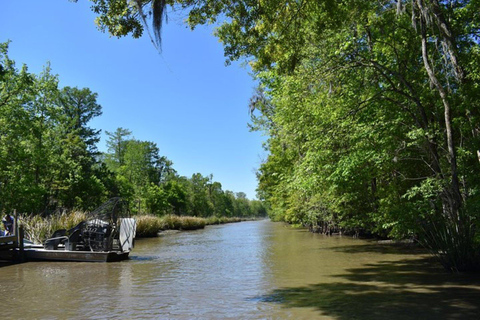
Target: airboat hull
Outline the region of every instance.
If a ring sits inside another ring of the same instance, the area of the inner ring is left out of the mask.
[[[129,252],[122,252],[114,251],[102,252],[80,251],[52,250],[48,250],[40,248],[36,249],[25,249],[24,253],[26,261],[61,261],[84,262],[113,262],[120,261],[128,259]]]

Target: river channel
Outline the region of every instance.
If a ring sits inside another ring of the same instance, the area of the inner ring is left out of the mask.
[[[0,294],[3,319],[346,319],[480,319],[480,280],[478,276],[448,274],[419,249],[400,247],[346,237],[327,237],[264,220],[207,227],[203,230],[170,234],[151,239],[138,239],[130,260],[117,263],[58,263],[32,262],[0,267]]]

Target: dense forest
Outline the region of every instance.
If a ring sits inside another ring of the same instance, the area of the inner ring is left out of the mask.
[[[204,176],[198,172],[189,178],[179,175],[175,170],[171,161],[161,154],[155,142],[136,140],[128,129],[119,128],[114,132],[107,132],[107,153],[98,152],[97,145],[100,139],[100,130],[89,127],[90,120],[102,114],[101,106],[97,102],[97,94],[86,88],[59,87],[59,81],[47,65],[40,75],[29,73],[26,65],[17,70],[13,60],[8,57],[8,43],[2,43],[0,47],[0,200],[1,210],[9,212],[15,208],[18,212],[37,214],[47,214],[60,209],[92,210],[111,197],[121,197],[128,202],[132,213],[139,213],[188,215],[200,217],[250,217],[267,215],[261,201],[247,199],[245,193],[222,190],[222,185],[214,180],[212,175]]]
[[[313,0],[148,0],[124,1],[92,0],[99,27],[115,36],[131,35],[136,38],[147,32],[159,45],[163,20],[169,7],[186,12],[186,21],[192,29],[199,24],[216,23],[216,35],[223,43],[227,61],[240,60],[248,62],[259,85],[251,101],[252,129],[265,131],[270,136],[265,146],[270,155],[258,170],[260,196],[268,203],[271,218],[295,224],[302,224],[324,233],[345,232],[402,238],[415,238],[432,250],[449,270],[480,270],[479,196],[480,72],[480,1],[404,0],[359,1]]]

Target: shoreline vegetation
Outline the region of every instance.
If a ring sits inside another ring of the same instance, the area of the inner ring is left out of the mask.
[[[173,230],[188,231],[202,229],[209,225],[215,225],[253,220],[259,218],[251,217],[218,217],[214,216],[208,217],[180,216],[171,214],[162,216],[158,216],[150,214],[141,214],[132,216],[136,219],[137,225],[136,238],[146,238],[155,237],[164,231]],[[25,232],[27,238],[36,243],[43,243],[55,231],[61,229],[68,229],[72,228],[82,221],[88,220],[88,216],[86,212],[72,211],[74,212],[51,215],[47,217],[23,215],[19,215],[18,219],[19,223],[23,225]]]
[[[137,222],[137,238],[144,238],[157,237],[161,232],[171,230],[189,231],[202,229],[209,225],[215,225],[253,220],[259,218],[219,217],[213,216],[205,218],[201,217],[186,216],[168,215],[160,217],[148,214],[143,214],[135,217]]]

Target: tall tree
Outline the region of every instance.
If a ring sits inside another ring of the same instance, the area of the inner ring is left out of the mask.
[[[106,190],[99,178],[99,172],[94,169],[96,165],[94,157],[98,132],[87,127],[87,123],[91,118],[100,114],[100,107],[95,103],[96,96],[87,89],[80,90],[71,88],[59,89],[57,76],[52,74],[49,65],[40,75],[29,74],[25,65],[19,72],[15,67],[14,62],[7,57],[8,44],[0,44],[0,51],[0,122],[1,126],[0,143],[0,198],[2,203],[9,208],[15,208],[20,211],[37,212],[54,209],[58,206],[88,208],[100,202]],[[86,98],[90,107],[86,107],[80,100]],[[69,99],[64,98],[68,92]]]
[[[79,89],[75,87],[73,88],[69,86],[62,88],[60,95],[60,102],[62,122],[64,125],[65,134],[72,133],[78,134],[80,138],[84,141],[87,146],[89,151],[92,155],[97,153],[97,144],[101,138],[99,137],[101,130],[96,130],[88,127],[88,123],[94,118],[100,116],[102,113],[102,108],[97,102],[98,95],[94,93],[88,88]]]
[[[24,134],[29,131],[30,126],[28,113],[23,107],[31,93],[31,88],[35,80],[34,75],[30,74],[25,65],[19,70],[15,67],[15,62],[8,57],[8,43],[0,43],[0,169],[0,195],[2,208],[17,208],[20,210],[31,210],[39,205],[36,197],[32,195],[33,181],[32,176],[23,168],[31,162],[31,158],[30,153],[25,149]]]
[[[99,179],[100,174],[97,170],[98,165],[96,160],[98,153],[96,145],[100,139],[100,130],[94,130],[88,126],[89,120],[101,115],[101,107],[97,102],[97,94],[86,88],[81,89],[66,87],[60,90],[58,105],[59,109],[56,117],[58,122],[55,131],[61,142],[58,151],[59,161],[55,186],[56,192],[55,197],[61,199],[61,206],[92,209],[106,198],[106,188]]]
[[[126,148],[127,141],[131,134],[130,130],[119,127],[113,132],[106,131],[108,138],[107,142],[108,154],[106,160],[108,165],[110,169],[114,171],[124,164],[124,159]]]

